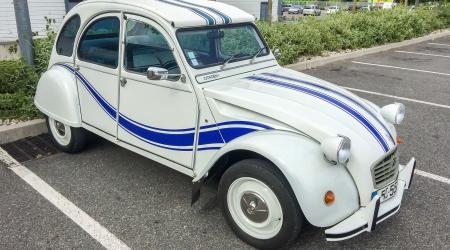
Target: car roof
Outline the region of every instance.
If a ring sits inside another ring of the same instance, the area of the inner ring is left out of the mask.
[[[112,3],[127,5],[136,7],[150,12],[159,16],[170,23],[176,28],[204,26],[225,24],[251,22],[255,20],[253,16],[233,6],[214,1],[202,0],[89,0],[79,3],[80,7],[83,5],[90,5],[96,3],[101,3],[105,4]]]

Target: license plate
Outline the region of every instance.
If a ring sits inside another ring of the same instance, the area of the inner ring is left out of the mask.
[[[396,181],[392,183],[379,190],[378,189],[378,193],[380,197],[380,202],[383,202],[391,198],[396,195],[397,189],[397,181]]]

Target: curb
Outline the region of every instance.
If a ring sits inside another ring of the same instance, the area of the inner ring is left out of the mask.
[[[19,140],[27,137],[36,136],[42,134],[47,133],[47,129],[46,124],[44,119],[38,119],[5,126],[0,126],[0,144],[3,144]]]
[[[352,59],[358,57],[375,53],[383,52],[389,50],[405,46],[411,45],[438,38],[450,35],[450,29],[444,29],[428,35],[422,37],[416,38],[411,39],[400,42],[388,44],[375,47],[362,49],[354,51],[347,53],[318,58],[307,61],[286,65],[284,67],[294,70],[299,71],[305,70],[321,66],[338,61]]]

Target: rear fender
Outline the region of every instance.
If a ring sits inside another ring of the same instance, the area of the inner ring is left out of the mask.
[[[324,159],[324,156],[319,143],[305,136],[291,132],[283,131],[267,130],[252,133],[238,138],[230,142],[219,151],[209,163],[206,168],[201,171],[194,180],[194,182],[200,182],[206,176],[213,173],[207,173],[215,164],[223,156],[236,150],[243,150],[253,152],[264,157],[273,163],[284,175],[293,191],[302,211],[306,218],[312,225],[322,227],[332,226],[350,215],[359,208],[359,198],[357,190],[352,178],[344,166],[340,165],[333,165]],[[327,191],[333,191],[335,195],[336,199],[334,203],[328,206],[324,202],[324,196]]]
[[[54,65],[42,75],[38,83],[36,94],[34,98],[34,102],[37,108],[46,115],[72,127],[81,127],[81,117],[75,75],[70,71],[62,67],[63,66]]]

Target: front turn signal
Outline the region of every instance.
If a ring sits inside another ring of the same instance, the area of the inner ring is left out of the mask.
[[[328,191],[325,193],[324,200],[325,204],[328,206],[333,204],[335,200],[335,196],[333,192],[332,191]]]
[[[397,136],[396,139],[397,144],[399,144],[403,143],[403,140],[399,137],[401,136]]]

